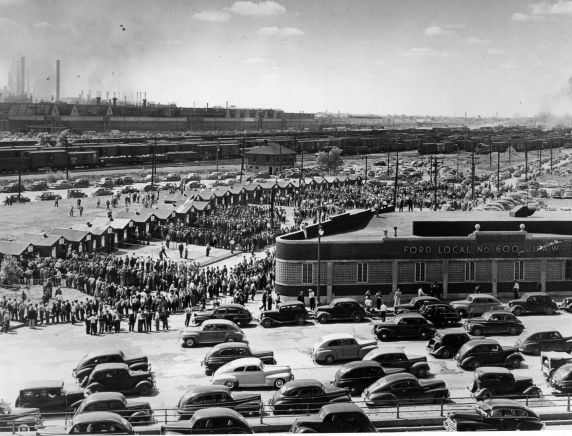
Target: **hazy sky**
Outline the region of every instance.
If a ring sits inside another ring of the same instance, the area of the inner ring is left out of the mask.
[[[464,115],[532,115],[549,110],[558,114],[572,113],[572,87],[568,81],[572,73],[572,0],[525,1],[517,0],[315,0],[235,1],[223,0],[0,0],[0,86],[6,83],[12,60],[26,55],[37,97],[47,97],[55,93],[55,59],[62,59],[62,96],[71,96],[91,90],[131,92],[146,91],[149,100],[199,106],[231,104],[240,107],[273,107],[295,112],[329,111],[334,112]]]

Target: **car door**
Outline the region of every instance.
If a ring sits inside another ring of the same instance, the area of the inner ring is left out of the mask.
[[[227,309],[223,307],[219,307],[219,308],[214,309],[213,313],[212,318],[219,319],[226,319]]]
[[[539,333],[539,343],[541,350],[546,351],[566,351],[564,343],[561,336],[558,332],[554,331],[552,332],[547,332]]]
[[[217,335],[216,329],[216,325],[214,324],[204,324],[203,326],[200,334],[197,338],[199,343],[210,343],[215,342],[215,339]]]
[[[382,366],[395,368],[401,368],[408,369],[410,365],[409,361],[404,353],[392,353],[386,355],[386,362],[381,364]]]
[[[503,364],[505,359],[505,353],[500,352],[501,350],[500,346],[496,344],[485,344],[478,347],[479,351],[482,356],[481,362],[483,366],[489,364],[489,363],[494,365]]]
[[[338,340],[333,340],[329,342],[327,346],[323,347],[323,348],[331,350],[334,354],[336,360],[342,360],[343,358],[343,350],[342,339],[336,339]]]
[[[400,337],[411,337],[417,335],[417,327],[415,318],[404,318],[399,321],[397,335]]]
[[[355,339],[351,338],[341,339],[342,347],[342,358],[347,360],[359,358],[359,350],[360,348],[358,344]]]
[[[331,313],[334,318],[336,319],[343,318],[344,314],[343,316],[344,303],[340,302],[338,302],[333,305]]]
[[[485,332],[489,334],[493,334],[504,333],[508,331],[508,327],[504,321],[504,317],[500,314],[495,314],[490,316],[488,320],[485,324]]]
[[[239,384],[243,386],[249,386],[253,387],[258,386],[265,386],[265,378],[264,373],[258,365],[250,365],[246,367],[239,381]]]

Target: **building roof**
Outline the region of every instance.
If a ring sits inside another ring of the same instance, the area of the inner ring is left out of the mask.
[[[296,155],[297,153],[293,151],[282,145],[278,144],[274,142],[269,142],[265,145],[256,146],[244,154],[249,155],[275,155],[273,156],[280,155],[289,155],[293,154]]]
[[[154,208],[156,209],[152,209],[152,213],[160,220],[165,220],[171,216],[174,211],[175,213],[175,208]]]
[[[153,213],[145,211],[139,212],[138,211],[132,212],[127,212],[124,211],[117,213],[116,218],[122,218],[129,219],[136,223],[146,223],[146,222],[150,221],[151,217]]]
[[[176,210],[175,210],[177,214],[187,214],[192,209],[193,205],[193,201],[188,201],[176,208]]]
[[[49,234],[64,237],[67,241],[76,242],[81,242],[89,233],[88,231],[73,229],[59,228],[55,228],[50,230]]]
[[[106,232],[109,227],[110,226],[95,226],[92,224],[88,225],[88,223],[78,223],[72,225],[72,229],[90,232],[92,234],[96,236],[98,236],[102,235]]]
[[[6,255],[10,255],[17,256],[22,254],[26,252],[27,247],[31,244],[27,242],[9,241],[0,241],[0,253]]]
[[[192,203],[192,207],[196,210],[199,211],[203,211],[209,209],[210,207],[210,202],[206,201],[195,201]]]
[[[60,236],[56,235],[52,235],[42,234],[38,235],[30,234],[26,234],[19,238],[19,239],[35,246],[42,247],[40,246],[47,247],[51,247],[58,244]]]
[[[126,218],[119,218],[109,219],[105,217],[95,217],[93,223],[94,227],[111,227],[117,230],[122,230],[128,227],[131,220]]]

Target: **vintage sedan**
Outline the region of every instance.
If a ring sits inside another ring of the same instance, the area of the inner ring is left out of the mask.
[[[226,407],[208,407],[196,411],[190,420],[175,422],[161,426],[161,434],[252,434],[253,432],[245,418],[234,410]]]
[[[155,422],[154,415],[149,402],[133,401],[128,401],[123,394],[116,392],[101,392],[92,394],[71,407],[77,406],[74,416],[84,413],[99,411],[106,411],[116,413],[126,419],[132,424],[149,424]]]
[[[385,368],[400,368],[410,373],[415,375],[419,378],[423,378],[427,376],[430,370],[426,356],[410,356],[399,349],[381,348],[377,348],[367,354],[363,359],[365,361],[374,361],[380,363]]]
[[[181,420],[186,419],[190,419],[196,411],[208,407],[225,407],[234,410],[243,415],[255,415],[260,413],[262,403],[260,394],[249,392],[243,393],[231,392],[228,387],[219,385],[207,385],[205,386],[195,386],[187,390],[180,399],[177,406],[177,412]]]
[[[317,341],[312,350],[312,359],[317,363],[322,363],[331,364],[337,361],[344,360],[360,360],[371,351],[377,348],[377,342],[372,340],[356,339],[353,335],[346,333],[335,333],[324,336]]]
[[[558,304],[559,309],[564,310],[568,312],[572,312],[572,297],[566,297],[559,303]]]
[[[98,411],[79,414],[73,417],[70,425],[66,428],[51,427],[48,429],[35,433],[39,436],[58,435],[71,434],[69,435],[86,434],[116,434],[120,435],[127,434],[136,434],[131,424],[126,419],[115,413],[104,411]]]
[[[512,300],[508,302],[509,310],[513,313],[518,316],[525,314],[544,314],[551,315],[558,311],[558,306],[547,293],[534,292],[532,293],[525,293],[518,299]]]
[[[28,382],[20,390],[19,395],[15,402],[15,407],[26,408],[36,408],[43,412],[63,412],[68,411],[73,404],[85,397],[83,390],[70,389],[64,388],[64,382],[60,380],[48,380],[46,381],[32,381]]]
[[[362,395],[362,399],[368,407],[379,407],[394,406],[397,404],[418,404],[440,402],[446,400],[450,395],[444,381],[434,379],[421,381],[415,376],[409,373],[396,373],[381,378],[363,391]]]
[[[48,192],[43,192],[42,194],[35,196],[36,200],[43,201],[52,201],[58,199],[62,199],[62,197],[60,194],[56,194],[50,191],[46,191]]]
[[[206,375],[212,375],[213,372],[220,367],[229,362],[239,358],[250,357],[255,357],[260,358],[265,364],[276,364],[273,351],[252,350],[248,344],[243,342],[227,342],[225,343],[217,344],[208,351],[201,363],[205,368]]]
[[[502,303],[494,296],[486,294],[469,294],[466,299],[453,301],[450,303],[459,314],[463,318],[477,316],[479,316],[488,311],[493,310],[502,309],[503,307]]]
[[[431,296],[418,296],[412,298],[409,303],[401,304],[394,308],[395,313],[400,314],[398,313],[411,312],[419,312],[424,305],[437,304],[442,302],[438,298]]]
[[[276,309],[263,311],[261,312],[259,320],[261,326],[267,328],[277,325],[295,324],[302,325],[307,321],[309,315],[304,303],[296,301],[298,302],[292,302],[279,304]]]
[[[524,358],[515,347],[502,347],[496,340],[490,339],[476,339],[466,342],[455,356],[458,366],[464,369],[474,370],[481,366],[503,366],[509,368],[519,368],[524,360]]]
[[[519,335],[524,329],[524,325],[514,314],[504,311],[493,310],[493,311],[485,312],[482,316],[468,319],[464,321],[464,327],[467,332],[475,336],[500,334]]]
[[[43,421],[41,417],[39,408],[28,408],[12,407],[7,403],[3,401],[0,401],[0,432],[6,432],[16,430],[19,432],[35,430],[39,428],[43,427]]]
[[[81,383],[85,377],[89,376],[95,366],[104,363],[124,363],[128,365],[131,370],[150,371],[151,367],[147,356],[126,356],[123,351],[117,349],[107,348],[105,349],[95,350],[83,356],[73,370],[72,375]]]
[[[572,393],[572,364],[565,364],[557,369],[549,380],[549,385],[556,393],[561,394],[568,394]]]
[[[349,388],[351,395],[359,395],[362,391],[380,378],[387,375],[405,371],[405,368],[385,368],[378,362],[371,360],[361,360],[347,363],[340,367],[334,376],[334,380],[330,384],[339,388]]]
[[[198,325],[202,324],[205,320],[212,319],[225,319],[231,321],[240,326],[246,326],[251,323],[253,317],[249,310],[240,304],[229,303],[227,304],[223,304],[218,307],[211,310],[200,311],[194,312],[194,316],[195,324]]]
[[[338,298],[333,300],[327,305],[321,305],[316,308],[315,316],[319,323],[325,323],[331,321],[336,321],[351,320],[355,322],[360,322],[366,315],[364,307],[358,303],[354,298]]]
[[[107,188],[103,187],[99,187],[92,191],[90,195],[91,197],[100,196],[104,196],[113,195],[114,193],[112,189]]]
[[[472,339],[482,339],[485,337],[473,337],[463,331],[449,331],[445,332],[438,332],[430,339],[426,348],[430,355],[440,358],[450,358],[454,356],[465,343]]]
[[[82,198],[87,197],[87,194],[84,192],[78,189],[72,189],[67,191],[67,197],[68,199],[75,198]]]
[[[326,404],[351,401],[349,390],[345,388],[329,387],[314,379],[302,379],[288,382],[277,391],[275,391],[268,401],[269,406],[275,415],[281,414],[292,413],[297,414],[302,413],[317,412],[320,408]]]
[[[443,303],[438,304],[430,304],[424,305],[419,309],[419,313],[432,323],[437,326],[447,326],[457,324],[461,319],[461,317],[455,309],[449,304]]]
[[[516,341],[515,346],[521,352],[525,354],[540,355],[541,351],[561,351],[570,353],[572,350],[572,337],[563,337],[560,332],[553,330],[546,330],[532,333]]]
[[[8,201],[12,203],[26,203],[31,201],[32,200],[28,197],[24,196],[24,195],[13,194],[11,195],[6,196],[5,201],[6,202]]]
[[[436,330],[431,322],[421,315],[413,312],[396,315],[393,322],[374,323],[373,332],[375,337],[382,341],[387,341],[393,339],[427,339],[433,336]]]
[[[546,379],[550,379],[555,371],[559,368],[567,364],[572,364],[572,355],[568,353],[551,351],[547,352],[543,351],[541,354],[541,364],[542,372]]]
[[[524,397],[541,397],[541,390],[533,382],[531,377],[517,377],[508,368],[490,367],[480,367],[475,370],[473,382],[468,387],[472,397],[478,400],[483,400],[495,397],[507,397],[511,398]]]
[[[181,345],[184,347],[193,347],[199,344],[216,344],[224,342],[247,342],[244,333],[234,322],[223,319],[213,319],[204,321],[200,326],[188,327],[183,330],[180,336]]]
[[[88,377],[83,380],[82,386],[88,394],[98,392],[107,392],[112,391],[127,394],[137,393],[141,395],[146,396],[151,394],[155,385],[154,376],[151,371],[132,371],[126,363],[104,363],[96,366]]]
[[[502,431],[512,431],[519,430],[526,431],[543,429],[544,425],[537,413],[523,404],[514,400],[508,399],[491,399],[479,403],[472,409],[466,410],[454,411],[449,414],[443,425],[447,431],[491,431],[495,430]]]
[[[367,416],[361,408],[353,403],[339,403],[324,405],[317,414],[297,418],[292,425],[289,433],[374,433],[377,431]]]
[[[290,366],[266,365],[260,359],[251,357],[252,358],[243,358],[232,361],[224,365],[215,371],[211,381],[214,385],[224,385],[231,389],[239,387],[273,387],[279,389],[287,382],[294,379]]]

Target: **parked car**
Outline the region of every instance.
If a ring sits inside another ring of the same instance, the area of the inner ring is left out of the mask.
[[[180,175],[176,173],[170,173],[166,175],[164,179],[166,181],[180,181],[181,179]]]
[[[433,336],[436,331],[432,323],[420,314],[413,312],[397,314],[393,320],[373,325],[373,335],[382,341],[387,341],[391,339],[409,339],[413,338],[426,339]]]
[[[371,360],[362,360],[346,363],[340,367],[334,376],[334,380],[331,381],[331,385],[340,388],[347,388],[352,395],[360,395],[362,391],[380,378],[390,374],[402,372],[406,369],[402,368],[385,368],[378,362]]]
[[[243,415],[256,415],[260,413],[262,401],[260,394],[251,392],[239,393],[230,391],[226,386],[216,385],[207,385],[205,386],[194,386],[187,390],[180,399],[177,406],[177,411],[180,420],[189,419],[199,410],[209,407],[227,407]]]
[[[208,407],[195,412],[190,420],[169,423],[161,426],[161,434],[252,434],[253,432],[245,418],[234,410],[224,407]]]
[[[541,397],[541,390],[533,382],[531,377],[523,377],[515,376],[508,368],[490,367],[480,367],[475,370],[473,381],[468,387],[472,397],[478,400],[483,400],[495,397],[508,397],[512,398],[523,397]]]
[[[151,371],[151,366],[147,356],[126,356],[123,351],[106,347],[105,349],[94,350],[82,357],[72,372],[73,377],[77,378],[81,384],[85,378],[90,375],[94,368],[98,365],[104,363],[124,363],[128,365],[130,370],[139,371]]]
[[[84,192],[80,190],[76,189],[70,189],[72,190],[68,190],[67,197],[68,199],[73,198],[82,198],[87,197],[87,194]]]
[[[43,431],[36,432],[38,436],[49,435],[59,435],[68,434],[72,435],[85,434],[112,434],[116,435],[131,434],[136,434],[131,424],[126,419],[115,413],[104,411],[83,413],[73,417],[69,427],[52,427]]]
[[[104,177],[95,182],[95,186],[100,187],[111,188],[114,186],[114,182],[112,178],[108,177]]]
[[[0,401],[0,432],[8,432],[14,430],[19,432],[30,431],[43,427],[43,421],[41,417],[39,408],[30,408],[12,407],[7,403],[3,401]]]
[[[251,323],[253,318],[249,310],[240,304],[229,303],[225,304],[222,304],[218,307],[211,310],[207,310],[194,312],[195,325],[201,325],[205,320],[212,319],[225,319],[231,321],[240,326],[246,326]]]
[[[508,306],[511,312],[518,316],[525,314],[544,314],[551,315],[558,311],[558,306],[548,294],[537,292],[525,293],[518,299],[509,301]]]
[[[106,188],[101,187],[94,190],[91,194],[92,197],[99,196],[104,196],[113,195],[114,193],[112,189]]]
[[[97,365],[88,377],[84,379],[81,386],[85,388],[86,393],[105,392],[113,391],[126,394],[137,393],[142,396],[146,396],[151,394],[155,385],[154,375],[151,371],[131,370],[127,364],[123,363],[103,363]]]
[[[541,351],[557,351],[572,352],[572,336],[563,337],[560,332],[553,330],[545,330],[531,333],[520,339],[515,342],[515,347],[521,352],[525,354],[540,355]]]
[[[159,191],[160,189],[160,185],[156,184],[158,183],[156,182],[153,184],[149,183],[144,185],[142,188],[142,191],[146,192],[155,191]]]
[[[561,394],[568,394],[572,393],[572,364],[565,364],[560,367],[554,371],[552,377],[548,381],[550,386],[556,393]]]
[[[130,185],[134,183],[134,179],[130,176],[122,176],[121,179],[122,184],[125,185]]]
[[[257,358],[251,357],[237,359],[226,364],[216,370],[211,380],[212,384],[219,385],[224,385],[231,389],[239,387],[273,387],[279,389],[287,382],[294,379],[290,366],[267,365]]]
[[[75,411],[74,416],[85,413],[92,412],[106,411],[116,413],[121,416],[134,425],[139,424],[150,424],[155,422],[153,411],[149,403],[137,401],[128,401],[123,394],[116,392],[102,392],[98,393],[93,393],[78,403]]]
[[[322,363],[331,364],[337,361],[344,360],[360,360],[371,351],[377,348],[377,341],[357,339],[352,335],[347,333],[334,333],[322,337],[317,341],[312,350],[312,359],[317,363]]]
[[[425,305],[432,304],[437,304],[442,302],[438,298],[430,296],[418,296],[412,298],[409,303],[399,304],[394,310],[397,314],[411,311],[415,312],[419,312],[420,308]]]
[[[503,309],[502,303],[494,296],[486,294],[469,294],[466,299],[453,301],[450,303],[459,314],[463,318],[477,316],[479,316],[488,311],[492,310]]]
[[[41,194],[36,196],[36,200],[43,201],[47,201],[59,199],[62,199],[62,195],[54,193],[50,191],[46,191],[48,192],[44,192]]]
[[[90,184],[89,180],[80,178],[75,180],[74,180],[72,184],[74,188],[85,188],[90,186]]]
[[[418,404],[440,402],[449,398],[449,390],[447,389],[444,381],[433,379],[422,381],[412,374],[403,372],[402,373],[392,374],[381,378],[364,390],[361,397],[363,402],[369,407],[384,407],[408,404]]]
[[[492,399],[480,402],[470,410],[464,410],[454,411],[449,414],[443,425],[447,431],[490,431],[494,430],[503,431],[511,431],[520,430],[524,431],[539,430],[544,429],[544,424],[536,413],[532,409],[517,401],[509,399]]]
[[[542,372],[546,379],[550,379],[555,371],[562,366],[568,364],[572,364],[572,355],[568,353],[563,352],[549,351],[542,351],[541,354],[541,366]]]
[[[220,367],[229,362],[239,358],[250,357],[257,357],[267,364],[276,364],[273,351],[268,351],[252,350],[248,344],[243,342],[227,342],[225,343],[217,344],[208,351],[200,365],[205,366],[205,371],[207,375],[210,375]]]
[[[19,394],[15,402],[15,407],[22,408],[36,408],[43,412],[64,412],[69,410],[70,406],[85,397],[83,390],[71,389],[64,388],[64,382],[60,380],[45,380],[43,381],[31,381],[27,383],[20,389]]]
[[[492,310],[494,311],[485,312],[482,316],[468,319],[464,321],[464,327],[467,332],[475,336],[500,334],[519,335],[524,329],[524,325],[514,314],[504,311]]]
[[[384,369],[391,368],[400,368],[410,373],[415,375],[419,378],[423,378],[427,376],[430,370],[426,356],[408,356],[406,353],[399,349],[381,348],[376,348],[368,353],[363,359],[364,361],[368,360],[378,362]]]
[[[36,181],[34,182],[28,186],[28,190],[39,191],[48,189],[48,185],[46,181]]]
[[[201,180],[200,175],[199,175],[196,173],[188,173],[185,178],[184,180],[185,182],[194,181],[199,181]]]
[[[11,182],[4,186],[0,189],[0,192],[5,193],[11,193],[25,190],[25,187],[17,182]]]
[[[275,415],[290,413],[298,414],[302,413],[317,412],[320,408],[326,404],[344,402],[350,402],[351,400],[349,389],[323,385],[320,381],[312,379],[302,379],[289,381],[277,391],[275,391],[268,401],[269,406]]]
[[[572,313],[572,297],[566,297],[568,298],[564,298],[563,301],[558,304],[559,308],[559,309],[564,310],[570,313],[571,311]]]
[[[199,326],[184,328],[180,336],[180,340],[183,347],[192,347],[199,344],[216,344],[224,342],[247,342],[244,333],[234,322],[223,319],[211,319],[205,321]]]
[[[65,180],[57,180],[51,187],[51,189],[57,189],[55,190],[64,189],[70,189],[73,187],[71,183],[69,181]]]
[[[475,339],[467,342],[463,345],[455,356],[456,364],[462,368],[474,370],[481,366],[503,366],[509,368],[519,368],[524,360],[524,358],[515,347],[502,347],[496,340],[490,339]]]
[[[266,328],[277,325],[294,324],[303,325],[307,320],[309,315],[304,303],[300,302],[292,302],[290,303],[283,303],[278,305],[276,309],[262,311],[259,319],[260,325]]]
[[[446,332],[438,332],[430,339],[426,348],[430,355],[440,358],[450,358],[456,355],[460,348],[467,342],[472,339],[484,339],[484,337],[474,337],[463,331],[448,331]]]
[[[438,304],[427,304],[420,307],[419,313],[436,326],[448,326],[456,324],[461,320],[461,317],[455,309],[449,304],[443,303]]]
[[[338,298],[333,300],[327,305],[323,305],[316,308],[315,316],[319,323],[325,323],[330,321],[351,320],[355,322],[360,322],[366,315],[364,307],[358,303],[354,298]]]
[[[18,194],[11,194],[13,195],[8,195],[5,200],[5,201],[9,201],[12,203],[26,203],[31,201],[31,199],[30,198],[23,195],[18,196]]]
[[[375,433],[376,429],[362,409],[354,403],[338,403],[323,406],[317,414],[297,418],[292,425],[289,433]]]
[[[139,190],[133,186],[131,185],[126,185],[128,186],[124,186],[120,191],[122,194],[126,194],[135,193],[139,192]]]

